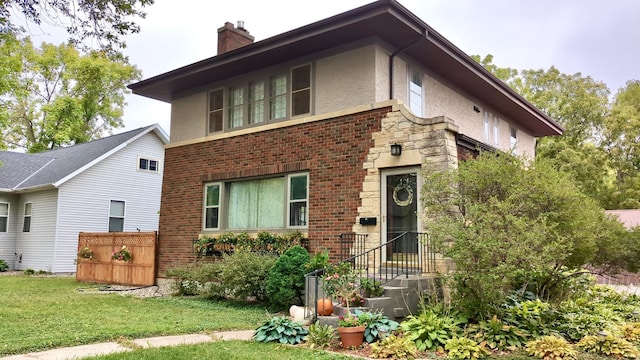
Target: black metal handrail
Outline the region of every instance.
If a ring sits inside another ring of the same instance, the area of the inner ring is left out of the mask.
[[[365,250],[367,234],[339,234],[340,246],[340,259],[338,263],[345,262],[351,263],[354,270],[359,273],[361,277],[368,277],[379,281],[384,284],[403,275],[408,278],[410,274],[431,273],[435,272],[435,252],[427,233],[409,232],[396,233],[391,240],[372,249]],[[317,318],[317,312],[316,305],[319,298],[320,286],[320,278],[324,273],[324,268],[310,273],[305,276],[305,303],[306,309],[305,318]]]

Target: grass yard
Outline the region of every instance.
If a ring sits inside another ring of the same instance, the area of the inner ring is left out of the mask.
[[[150,360],[161,359],[165,360],[202,359],[222,359],[233,360],[237,359],[248,360],[278,360],[282,359],[295,360],[305,360],[309,359],[324,360],[351,360],[355,358],[321,351],[312,350],[307,348],[286,346],[274,343],[262,343],[242,341],[225,341],[192,345],[185,345],[170,347],[146,349],[95,357],[90,359],[109,360]]]
[[[273,316],[263,307],[212,301],[194,298],[152,298],[142,299],[111,294],[78,293],[77,288],[99,287],[95,285],[76,282],[74,278],[60,277],[0,276],[0,356],[37,351],[60,347],[116,340],[121,337],[132,338],[243,329],[254,329]]]

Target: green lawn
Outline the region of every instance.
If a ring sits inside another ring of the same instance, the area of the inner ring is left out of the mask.
[[[77,292],[78,287],[83,289],[99,286],[76,282],[74,278],[57,277],[0,276],[0,356],[5,355],[38,351],[54,348],[115,340],[119,338],[138,338],[162,335],[169,335],[239,329],[254,329],[273,316],[263,307],[212,301],[194,298],[154,298],[142,299],[111,294],[100,294]]]
[[[185,345],[170,347],[145,349],[96,357],[90,359],[111,360],[150,360],[161,359],[165,360],[202,359],[222,359],[233,360],[237,359],[248,360],[278,360],[282,359],[295,360],[305,360],[309,359],[324,360],[353,360],[354,358],[306,348],[286,346],[274,343],[269,344],[243,341],[225,341],[193,345]]]

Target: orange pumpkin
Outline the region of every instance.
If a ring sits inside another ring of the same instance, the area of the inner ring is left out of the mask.
[[[318,315],[324,316],[328,316],[333,314],[334,307],[332,302],[330,298],[322,298],[317,301],[317,309]]]

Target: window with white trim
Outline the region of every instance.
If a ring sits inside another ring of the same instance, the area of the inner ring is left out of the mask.
[[[422,117],[423,115],[423,100],[422,77],[422,73],[416,69],[412,68],[410,69],[409,90],[409,106],[412,112],[417,116]]]
[[[308,173],[297,173],[283,176],[218,183],[204,184],[204,196],[203,229],[208,230],[217,230],[221,229],[242,230],[274,229],[285,228],[306,228],[308,223]]]
[[[265,118],[265,82],[254,82],[249,85],[249,96],[248,100],[249,110],[249,124],[255,124],[264,122]]]
[[[9,205],[9,203],[0,202],[0,232],[7,232],[8,230]]]
[[[22,228],[23,232],[30,232],[31,227],[32,209],[32,203],[24,203],[23,230]]]
[[[270,83],[270,119],[281,119],[286,117],[287,99],[287,78],[285,74],[272,77]]]
[[[510,146],[512,153],[516,155],[518,154],[517,143],[517,129],[513,127],[510,127]]]
[[[147,158],[139,157],[138,160],[138,170],[142,171],[155,172],[159,172],[159,161],[157,160]]]
[[[125,201],[111,200],[110,203],[109,217],[108,232],[124,232],[125,208]]]
[[[484,136],[485,142],[489,142],[491,133],[491,129],[490,124],[491,113],[484,111],[483,124],[484,132]]]
[[[493,129],[494,145],[498,146],[499,144],[499,119],[496,115],[493,120]]]
[[[311,65],[305,65],[300,67],[294,68],[291,71],[292,87],[291,96],[292,108],[291,110],[292,116],[296,116],[300,115],[309,114],[311,110]]]
[[[229,90],[229,101],[228,128],[237,128],[242,126],[244,117],[243,113],[244,105],[244,88],[235,88]]]
[[[223,130],[224,107],[224,89],[218,89],[209,92],[209,111],[208,132],[210,133],[219,132]]]

